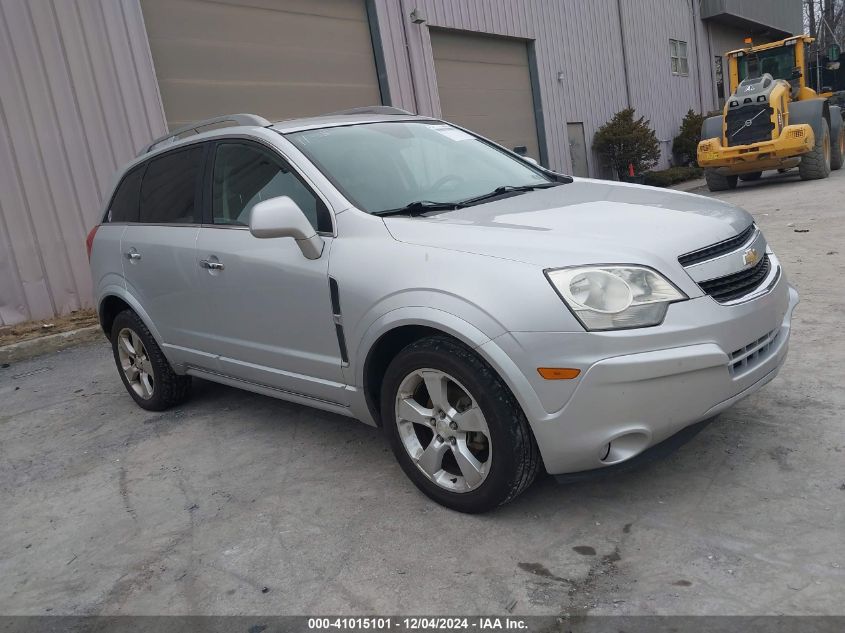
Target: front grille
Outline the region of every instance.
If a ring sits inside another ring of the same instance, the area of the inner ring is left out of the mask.
[[[729,109],[726,118],[726,138],[728,146],[744,145],[764,141],[771,141],[774,128],[774,124],[771,119],[773,112],[771,106],[760,104],[750,104],[734,109]],[[747,121],[751,121],[750,125],[746,125]]]
[[[712,245],[689,253],[679,257],[679,262],[685,267],[711,259],[730,252],[734,250],[748,241],[754,233],[756,228],[753,222],[749,227],[737,235],[724,241]]]
[[[775,329],[758,339],[731,353],[729,363],[729,368],[731,375],[737,375],[745,373],[765,361],[772,353],[779,334],[779,330]]]
[[[769,273],[771,265],[768,255],[765,256],[754,266],[730,275],[699,283],[701,289],[720,303],[725,303],[742,297],[754,291],[766,278]]]

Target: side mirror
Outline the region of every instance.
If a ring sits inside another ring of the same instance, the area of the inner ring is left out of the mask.
[[[250,215],[249,230],[254,237],[263,239],[285,237],[293,237],[305,257],[309,259],[318,259],[321,255],[324,244],[322,239],[317,233],[298,205],[289,196],[281,196],[266,200],[257,204],[253,207]]]

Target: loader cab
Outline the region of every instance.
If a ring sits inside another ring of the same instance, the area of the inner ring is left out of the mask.
[[[801,100],[817,97],[816,92],[806,86],[806,47],[813,41],[812,37],[801,35],[774,42],[728,52],[730,87],[731,95],[736,93],[739,83],[747,79],[760,77],[767,73],[774,79],[784,80],[790,84],[792,100]]]

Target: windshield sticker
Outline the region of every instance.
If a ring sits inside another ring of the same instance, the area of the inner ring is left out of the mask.
[[[427,125],[428,128],[441,134],[446,137],[456,141],[473,140],[475,137],[459,129],[447,125],[440,124],[436,125]]]

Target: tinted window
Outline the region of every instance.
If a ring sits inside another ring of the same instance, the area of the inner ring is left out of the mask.
[[[146,223],[199,223],[198,205],[194,202],[197,186],[197,179],[201,169],[203,150],[202,145],[169,153],[151,160],[144,176],[141,188],[140,221]]]
[[[248,225],[251,208],[261,201],[280,196],[288,196],[295,201],[315,228],[321,231],[332,231],[327,211],[322,203],[277,156],[270,151],[252,145],[225,143],[217,147],[213,173],[212,200],[213,220],[215,224]]]
[[[130,172],[125,176],[119,185],[112,199],[107,218],[107,222],[137,222],[139,218],[139,198],[141,183],[145,165],[141,165]]]

